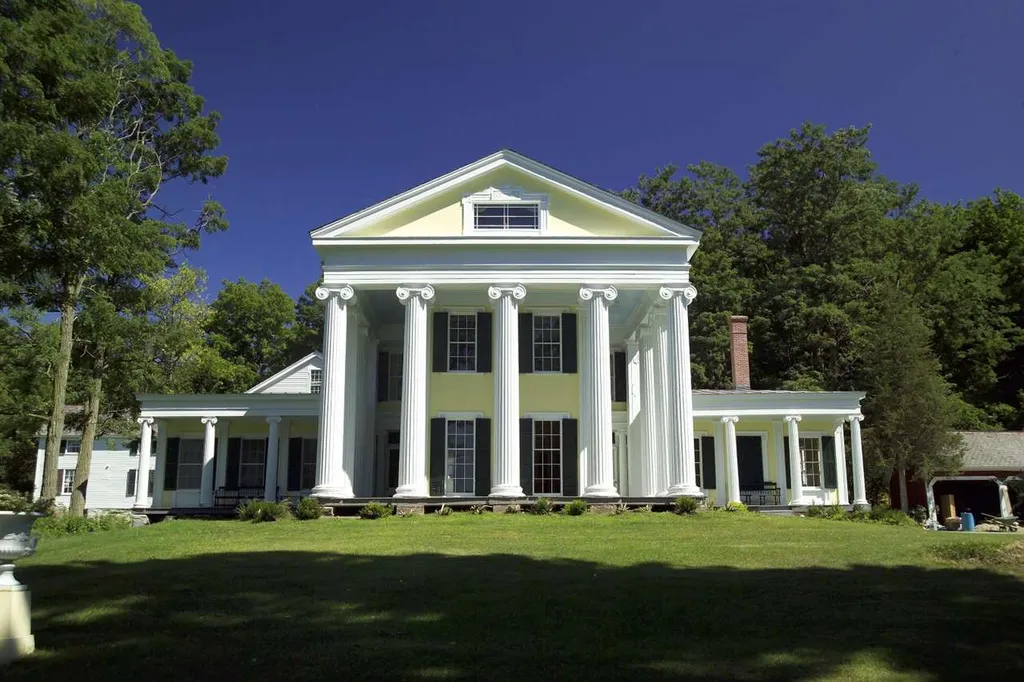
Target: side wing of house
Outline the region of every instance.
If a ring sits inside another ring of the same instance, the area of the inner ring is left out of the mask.
[[[86,510],[129,509],[134,505],[138,475],[139,461],[137,443],[131,439],[118,436],[101,436],[94,441],[88,484],[86,490]],[[69,435],[61,441],[61,453],[58,459],[58,493],[55,499],[56,504],[66,507],[70,505],[72,484],[81,446],[81,435]],[[43,466],[45,451],[45,437],[39,437],[38,442],[34,486],[34,497],[38,498],[41,493]],[[145,479],[152,490],[153,464],[151,460],[149,476]]]
[[[318,351],[304,357],[245,392],[249,394],[304,394],[319,393],[322,385],[323,357]]]

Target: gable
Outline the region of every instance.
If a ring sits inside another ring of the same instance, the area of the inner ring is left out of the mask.
[[[311,370],[323,370],[323,357],[318,351],[303,358],[246,391],[247,394],[311,394]]]
[[[696,241],[699,237],[699,231],[651,212],[614,195],[517,154],[506,150],[474,163],[352,215],[313,231],[314,240],[357,238],[441,238],[467,235],[466,223],[472,223],[472,213],[465,204],[466,197],[514,195],[541,199],[546,210],[542,228],[536,237],[577,238],[681,237]],[[475,232],[472,236],[502,237],[501,231]]]

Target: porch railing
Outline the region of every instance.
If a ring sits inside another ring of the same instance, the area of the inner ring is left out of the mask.
[[[740,494],[740,501],[747,505],[752,506],[781,505],[781,491],[777,484],[773,482],[764,482],[758,486],[741,487]]]

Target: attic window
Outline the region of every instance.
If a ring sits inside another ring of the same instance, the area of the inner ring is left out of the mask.
[[[491,188],[463,197],[463,234],[516,235],[546,233],[546,228],[549,199],[548,194],[525,192],[522,188],[507,186]]]
[[[474,229],[479,230],[540,230],[540,215],[539,205],[534,203],[520,203],[516,204],[474,204]]]
[[[322,390],[322,369],[310,369],[310,394],[321,394]]]

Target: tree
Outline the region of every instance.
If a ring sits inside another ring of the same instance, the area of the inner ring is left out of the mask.
[[[131,280],[172,267],[177,253],[198,246],[200,234],[225,228],[220,205],[207,201],[195,222],[180,221],[156,200],[162,187],[170,181],[204,182],[223,173],[227,159],[207,155],[217,144],[217,113],[203,113],[203,101],[188,84],[193,66],[160,46],[137,5],[121,0],[54,0],[45,3],[7,2],[0,4],[0,74],[0,218],[6,233],[0,248],[1,293],[59,314],[60,331],[52,382],[53,403],[48,425],[42,496],[56,495],[57,454],[64,423],[64,410],[76,315],[89,280],[99,275]]]
[[[315,290],[320,285],[318,281],[307,286],[295,304],[295,323],[293,329],[292,345],[288,361],[293,362],[313,352],[321,351],[323,340],[325,307],[321,301],[315,297]]]

